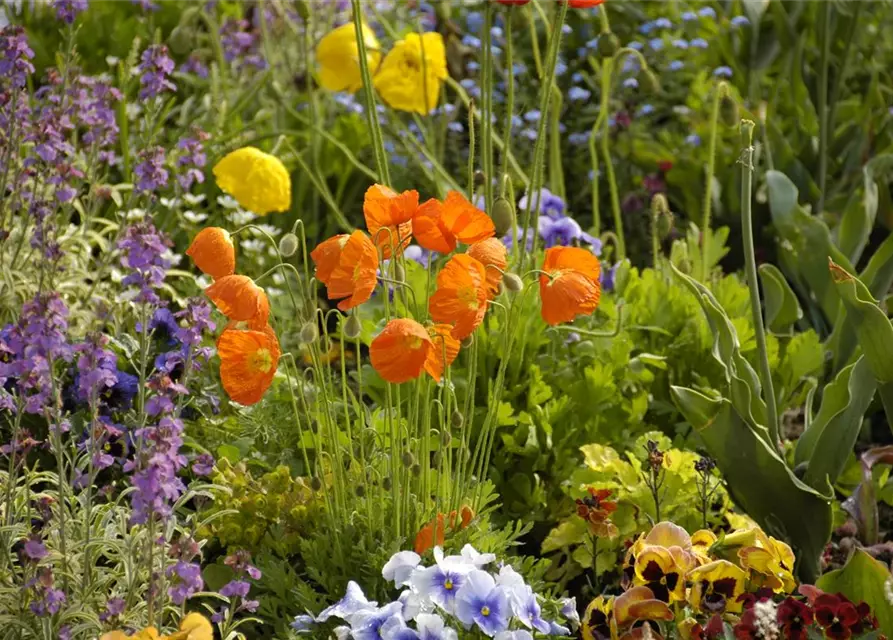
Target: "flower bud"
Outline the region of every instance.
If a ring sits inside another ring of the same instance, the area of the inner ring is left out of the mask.
[[[394,279],[399,282],[405,282],[405,269],[399,260],[394,265]]]
[[[736,127],[739,123],[739,114],[737,102],[730,96],[725,95],[721,98],[720,107],[720,118],[725,125],[729,127]]]
[[[441,464],[442,460],[442,455],[440,451],[436,451],[432,457],[432,466],[435,468],[439,468]]]
[[[494,224],[496,237],[500,238],[506,235],[512,229],[515,218],[515,211],[511,202],[507,199],[503,197],[499,197],[494,202],[490,216]]]
[[[357,315],[353,312],[343,324],[342,332],[344,337],[350,340],[355,340],[361,335],[362,329],[362,325]]]
[[[473,343],[473,336],[468,336],[461,341],[461,346],[462,348],[466,348],[470,347]]]
[[[620,48],[620,41],[617,35],[612,32],[607,32],[600,35],[598,39],[597,48],[599,55],[604,58],[609,58],[614,56]]]
[[[393,485],[392,481],[390,477],[384,477],[382,480],[382,486],[384,490],[389,491],[390,491]]]
[[[184,55],[192,51],[194,47],[194,32],[191,27],[184,25],[178,25],[172,30],[168,39],[168,43],[171,51],[176,54],[180,55]]]
[[[310,16],[310,10],[308,5],[305,0],[297,0],[296,4],[296,8],[298,15],[305,24]]]
[[[445,430],[441,434],[441,444],[445,447],[449,447],[451,443],[452,437],[449,431]]]
[[[307,322],[302,326],[300,333],[300,341],[306,345],[315,341],[319,338],[319,329],[315,322]]]
[[[319,491],[322,487],[322,483],[319,477],[315,476],[311,479],[310,486],[313,491]]]
[[[362,498],[366,495],[365,485],[360,484],[355,487],[355,493],[357,497]]]
[[[475,188],[483,186],[486,180],[485,174],[480,170],[475,170],[473,178]]]
[[[413,476],[418,477],[421,475],[422,468],[420,464],[414,464],[411,468],[411,472]]]
[[[415,463],[415,459],[412,453],[406,450],[402,455],[402,462],[404,467],[409,468]]]
[[[457,429],[462,427],[464,423],[464,417],[462,413],[458,410],[454,410],[452,413],[450,418],[452,426]]]
[[[283,257],[290,257],[294,255],[298,249],[299,243],[298,237],[293,233],[286,233],[281,239],[279,245],[279,251]]]
[[[646,68],[641,71],[639,79],[640,86],[648,93],[659,93],[661,89],[660,83],[656,75],[651,70]]]
[[[503,277],[502,281],[508,291],[515,293],[520,292],[524,289],[524,283],[520,276],[511,272],[506,272]]]

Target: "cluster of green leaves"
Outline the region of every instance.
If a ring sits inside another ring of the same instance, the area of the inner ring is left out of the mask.
[[[610,500],[617,503],[617,510],[611,516],[611,522],[618,528],[618,536],[612,539],[598,538],[597,561],[593,564],[591,539],[588,522],[575,515],[566,516],[549,534],[543,542],[542,551],[553,563],[547,576],[562,586],[582,573],[594,570],[598,575],[607,574],[616,577],[622,564],[624,543],[651,529],[657,518],[652,493],[645,481],[646,443],[651,439],[664,454],[663,480],[659,495],[661,519],[671,521],[691,532],[704,527],[704,516],[696,487],[700,477],[694,464],[701,457],[692,451],[673,448],[671,440],[661,432],[649,432],[637,438],[628,452],[623,456],[610,446],[594,443],[582,446],[584,465],[576,470],[562,488],[571,499],[584,498],[588,486],[613,491]],[[708,492],[713,490],[706,513],[707,527],[713,529],[724,525],[726,512],[730,507],[729,500],[718,479],[712,479]],[[569,513],[573,512],[572,505],[566,498],[563,502]]]

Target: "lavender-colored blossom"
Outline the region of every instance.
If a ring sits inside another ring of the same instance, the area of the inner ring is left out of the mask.
[[[486,636],[493,637],[498,633],[507,629],[511,611],[507,595],[502,587],[496,585],[494,578],[487,572],[479,570],[473,570],[467,574],[466,579],[455,598],[456,604],[456,616],[464,625],[476,625]]]
[[[613,291],[615,287],[615,277],[617,268],[620,263],[616,263],[608,269],[602,269],[600,273],[600,284],[602,289],[607,292]]]
[[[245,598],[250,590],[251,585],[249,583],[242,580],[234,580],[229,582],[220,589],[220,595],[231,598]]]
[[[349,581],[346,589],[345,596],[339,601],[323,610],[316,618],[316,621],[320,623],[326,622],[331,617],[339,618],[346,621],[351,624],[354,617],[364,612],[377,610],[377,602],[367,600],[362,590],[357,583],[353,581]]]
[[[131,524],[142,524],[155,517],[165,519],[170,516],[172,503],[185,491],[185,486],[177,475],[178,471],[186,465],[186,459],[178,452],[182,442],[183,425],[180,420],[165,415],[156,426],[148,426],[137,430],[135,436],[141,444],[136,457],[125,465],[124,472],[133,472],[131,482],[136,489],[131,495],[132,507]]]
[[[138,68],[140,74],[140,90],[139,94],[141,99],[152,99],[166,92],[176,90],[176,86],[169,78],[170,74],[174,71],[175,65],[169,54],[167,46],[159,44],[149,45],[143,53]]]
[[[134,168],[134,173],[137,178],[137,182],[136,187],[139,192],[148,193],[154,192],[167,186],[169,178],[169,173],[165,166],[166,157],[164,147],[156,146],[145,150],[140,155],[141,160]]]
[[[9,25],[0,29],[0,85],[7,81],[13,88],[21,88],[26,86],[28,77],[36,70],[31,62],[34,56],[33,50],[29,47],[26,33],[22,27]]]
[[[180,67],[180,72],[184,74],[191,74],[203,79],[207,78],[209,75],[208,67],[197,54],[192,54]]]
[[[166,574],[171,582],[171,585],[168,590],[168,594],[174,604],[181,605],[189,598],[203,589],[204,583],[201,574],[201,568],[199,564],[179,561],[175,564],[167,569]]]
[[[750,24],[750,20],[746,16],[740,15],[731,19],[731,25],[736,28],[741,27],[747,26]]]
[[[714,77],[726,78],[731,78],[733,74],[733,70],[727,66],[719,66],[713,72]]]
[[[544,242],[544,247],[549,248],[555,246],[570,246],[576,243],[584,243],[590,245],[596,255],[600,255],[602,246],[601,240],[583,231],[580,225],[573,219],[569,217],[563,217],[555,219],[540,215],[538,222],[538,231]]]
[[[202,453],[193,461],[192,470],[195,475],[204,476],[209,476],[213,471],[215,463],[214,457],[206,453]]]
[[[99,619],[104,622],[112,618],[119,616],[124,613],[126,606],[125,600],[116,597],[108,600],[105,611],[99,615]]]
[[[525,236],[524,229],[518,228],[514,238],[511,231],[502,238],[502,242],[506,247],[507,249],[511,250],[516,242],[522,242]],[[534,237],[536,230],[528,227],[526,237],[526,247],[527,251],[532,251],[534,242]]]
[[[143,12],[153,12],[158,10],[159,6],[152,0],[131,0],[131,4],[139,5]]]
[[[413,589],[423,598],[427,598],[439,607],[450,613],[454,613],[457,594],[466,581],[467,567],[461,567],[454,563],[438,563],[429,567],[415,571],[412,575],[410,581]]]
[[[162,284],[170,264],[164,256],[171,243],[164,235],[157,231],[150,221],[133,224],[125,230],[124,236],[118,243],[118,249],[122,252],[121,264],[131,272],[122,280],[122,284],[133,287],[138,290],[136,301],[157,305],[161,300],[154,291]]]
[[[258,69],[265,69],[267,64],[260,51],[260,38],[256,30],[252,29],[248,21],[241,19],[228,19],[220,28],[221,43],[223,47],[225,60],[240,68],[245,67],[252,67]]]
[[[46,617],[57,614],[61,609],[62,605],[66,603],[66,596],[61,590],[51,587],[44,589],[41,598],[32,602],[29,606],[30,610],[38,617]]]
[[[24,544],[23,549],[24,555],[34,561],[38,561],[47,556],[48,552],[41,539],[35,538],[31,538]]]
[[[495,640],[533,640],[533,637],[529,631],[525,630],[516,630],[512,631],[506,630],[507,631],[502,631],[496,634]]]
[[[580,625],[579,613],[576,604],[576,597],[566,598],[561,601],[561,605],[560,614],[566,619],[576,626]]]
[[[542,187],[537,195],[533,196],[531,210],[535,213],[555,218],[563,216],[566,208],[564,200],[547,189]],[[526,211],[529,203],[529,195],[525,194],[519,201],[518,206],[518,211]]]
[[[56,11],[57,19],[68,24],[73,24],[78,14],[87,9],[87,0],[53,0],[52,6]]]
[[[300,635],[308,634],[312,631],[316,624],[316,622],[312,615],[305,614],[297,615],[290,625],[291,628]]]
[[[185,308],[174,316],[177,322],[174,336],[184,348],[194,348],[201,344],[205,332],[215,331],[216,325],[212,318],[212,307],[204,298],[191,298]]]
[[[399,602],[392,602],[382,607],[357,613],[351,623],[352,630],[351,637],[355,640],[382,640],[382,635],[380,632],[384,624],[388,622],[392,617],[398,616],[402,607]]]
[[[181,139],[177,146],[181,153],[177,160],[177,166],[182,172],[177,178],[180,184],[184,190],[189,190],[194,183],[202,184],[205,178],[203,170],[207,163],[207,158],[204,148],[204,142],[208,140],[209,135],[203,131],[196,129],[192,136]]]
[[[569,100],[579,102],[583,102],[588,100],[592,96],[591,91],[582,87],[576,86],[572,86],[569,90],[567,95]]]
[[[101,334],[91,334],[81,343],[75,346],[75,351],[78,355],[76,364],[77,368],[77,394],[80,401],[92,404],[96,403],[100,395],[117,383],[117,356],[106,348],[110,338]]]

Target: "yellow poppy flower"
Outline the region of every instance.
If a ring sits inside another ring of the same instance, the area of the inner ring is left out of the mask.
[[[157,630],[153,627],[148,627],[131,636],[127,636],[124,632],[119,630],[106,633],[101,636],[99,640],[214,640],[213,626],[207,618],[198,613],[190,613],[181,620],[179,631],[170,635],[160,636]]]
[[[244,147],[228,154],[217,163],[213,170],[218,185],[222,190],[235,198],[242,207],[259,215],[265,215],[271,212],[287,211],[291,204],[291,182],[289,172],[279,159],[254,147]]]
[[[359,55],[354,24],[351,22],[331,31],[320,40],[316,50],[316,58],[319,65],[318,79],[321,86],[330,91],[337,92],[343,91],[356,92],[363,86],[359,62]],[[378,41],[373,30],[364,24],[362,28],[367,54],[367,61],[370,72],[374,74],[381,60]]]
[[[395,109],[427,115],[438,105],[441,83],[448,76],[445,47],[442,35],[433,31],[422,35],[411,33],[404,40],[398,41],[384,59],[373,82],[375,88],[385,102]]]
[[[747,574],[739,567],[725,560],[717,560],[692,570],[687,577],[692,583],[689,602],[696,611],[703,612],[709,615],[729,612],[734,613],[742,611],[743,603],[739,602],[738,598],[743,592]]]

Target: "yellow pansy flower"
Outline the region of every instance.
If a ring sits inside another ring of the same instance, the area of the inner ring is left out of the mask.
[[[131,636],[127,636],[123,631],[118,630],[106,633],[101,636],[99,640],[214,640],[213,626],[209,620],[199,613],[190,613],[181,620],[179,631],[169,635],[161,636],[155,627],[148,627]]]
[[[581,625],[582,635],[584,640],[603,640],[611,637],[611,627],[613,607],[613,597],[598,596],[590,602],[585,611]]]
[[[427,115],[438,105],[441,82],[448,77],[445,46],[442,35],[433,31],[422,35],[411,33],[404,40],[398,41],[384,59],[373,82],[375,88],[386,103],[395,109]]]
[[[321,86],[329,91],[338,92],[342,91],[355,92],[362,87],[362,80],[359,61],[359,53],[354,24],[351,22],[331,31],[320,40],[316,50],[316,57],[319,67],[318,79]],[[364,24],[362,28],[370,73],[375,73],[381,60],[378,41],[373,30]]]
[[[746,572],[734,564],[725,560],[716,560],[693,570],[687,575],[692,584],[689,602],[696,611],[703,612],[710,615],[729,612],[734,613],[741,611],[743,604],[737,599],[744,591],[744,587],[747,576]]]
[[[757,586],[764,586],[770,588],[776,593],[791,593],[796,587],[796,582],[792,573],[795,562],[795,557],[791,548],[785,543],[766,534],[761,530],[757,530],[755,545],[742,547],[738,551],[738,557],[742,567],[751,571],[752,583]]]
[[[259,215],[265,215],[271,212],[285,211],[291,206],[291,182],[289,172],[279,159],[254,147],[244,147],[229,153],[217,163],[213,170],[218,185],[222,190],[235,198],[243,208]]]

